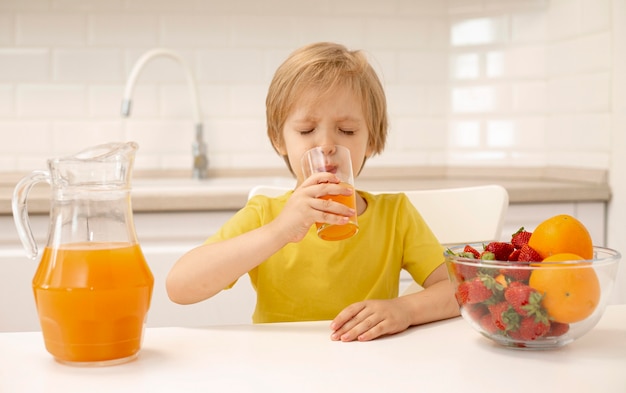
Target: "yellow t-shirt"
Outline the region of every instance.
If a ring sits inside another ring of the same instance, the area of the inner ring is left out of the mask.
[[[317,320],[331,320],[345,307],[355,302],[370,299],[390,299],[398,296],[400,270],[405,268],[420,285],[444,261],[443,248],[405,194],[373,194],[357,191],[367,200],[367,209],[358,218],[359,232],[351,238],[339,241],[327,241],[319,239],[314,225],[302,241],[288,244],[271,257],[249,272],[252,285],[257,293],[256,307],[253,316],[253,323]],[[210,243],[234,237],[271,222],[280,212],[291,195],[291,191],[279,197],[255,196],[216,233],[205,242]]]

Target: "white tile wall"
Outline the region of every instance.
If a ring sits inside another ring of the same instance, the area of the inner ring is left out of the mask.
[[[266,89],[277,66],[298,46],[314,41],[331,40],[365,50],[384,83],[388,97],[391,131],[386,152],[367,165],[428,165],[455,164],[540,166],[545,164],[607,168],[611,163],[613,46],[616,39],[612,20],[615,0],[358,0],[334,1],[276,0],[261,2],[254,0],[213,1],[129,0],[1,0],[0,5],[0,141],[0,171],[37,170],[47,157],[69,153],[90,145],[117,139],[134,139],[140,143],[137,168],[189,168],[193,132],[189,91],[179,64],[164,58],[153,60],[143,69],[134,92],[131,118],[121,119],[119,110],[126,77],[141,54],[154,47],[168,47],[179,52],[195,75],[206,132],[211,164],[215,167],[282,167],[282,160],[275,155],[265,135],[264,104]]]

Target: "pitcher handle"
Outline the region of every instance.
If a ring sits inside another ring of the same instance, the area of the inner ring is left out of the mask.
[[[31,174],[24,177],[18,182],[14,190],[12,200],[12,209],[15,225],[20,239],[26,251],[27,257],[31,259],[35,259],[38,253],[38,249],[31,228],[27,206],[27,198],[30,191],[35,184],[44,181],[51,185],[51,177],[48,171],[33,171]]]

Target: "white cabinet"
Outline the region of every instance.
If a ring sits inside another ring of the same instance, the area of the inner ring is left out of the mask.
[[[560,214],[567,214],[577,218],[584,224],[589,231],[595,246],[606,246],[606,202],[579,202],[573,203],[569,203],[541,203],[511,204],[508,210],[502,232],[502,240],[510,240],[510,236],[523,226],[528,231],[533,231],[539,223],[550,217]]]

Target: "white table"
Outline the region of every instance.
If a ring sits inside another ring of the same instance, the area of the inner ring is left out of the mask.
[[[37,392],[53,393],[138,392],[450,392],[604,392],[626,392],[626,305],[609,306],[600,323],[584,337],[558,350],[544,351],[524,351],[503,348],[495,345],[472,330],[466,322],[459,318],[412,328],[403,333],[370,342],[341,343],[329,340],[328,322],[321,322],[225,326],[201,328],[147,328],[142,349],[138,360],[118,366],[91,368],[66,366],[56,362],[45,350],[40,332],[0,333],[0,393]]]

